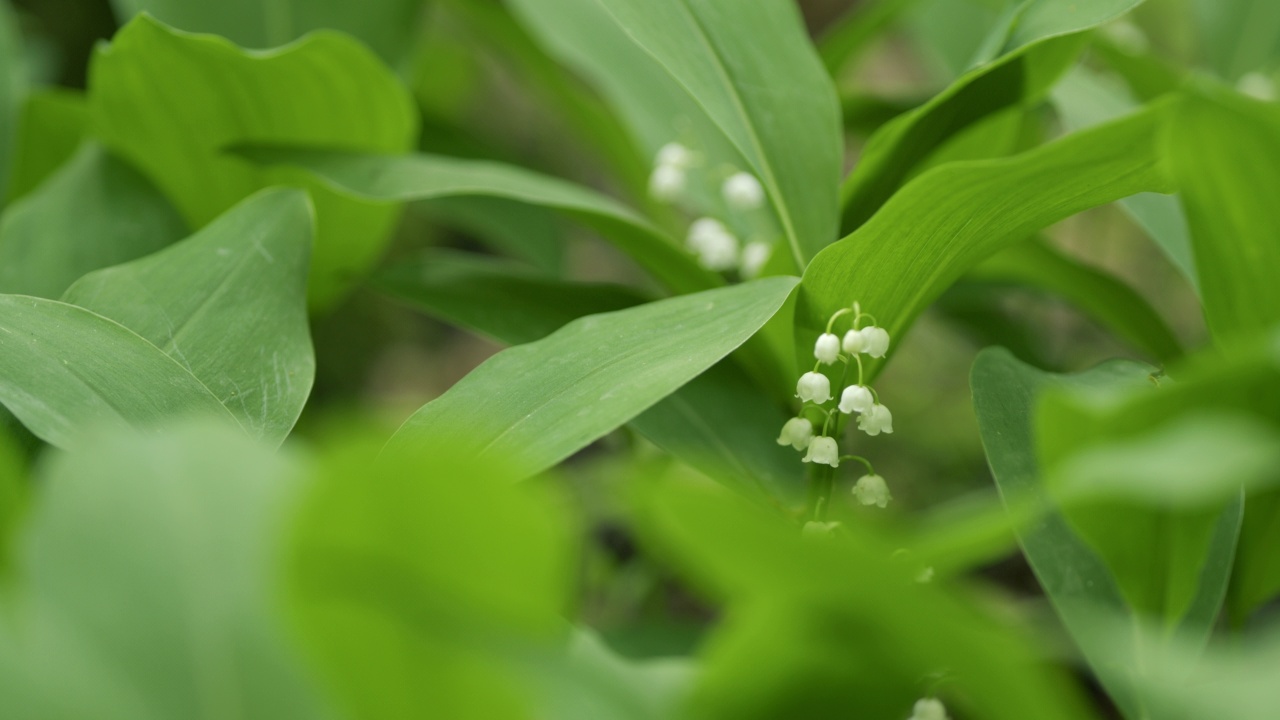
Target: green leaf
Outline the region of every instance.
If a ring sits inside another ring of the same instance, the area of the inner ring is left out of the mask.
[[[525,693],[512,680],[511,656],[541,653],[559,636],[574,569],[572,524],[551,484],[511,484],[512,470],[504,460],[479,461],[459,449],[460,428],[429,438],[419,452],[378,454],[379,442],[347,441],[323,454],[290,537],[288,559],[288,604],[300,635],[319,671],[351,717],[378,719],[432,717],[465,718],[527,717]]]
[[[659,64],[698,104],[762,181],[799,267],[835,237],[836,193],[842,154],[838,101],[830,80],[809,40],[796,7],[787,0],[761,0],[747,4],[728,0],[564,0],[549,2],[520,1],[518,7],[537,30],[553,22],[576,26],[562,32],[576,38],[599,30],[618,38],[618,28],[626,35],[618,41],[632,44],[649,56],[600,46],[604,35],[576,55],[584,61],[603,64],[609,77],[617,77],[646,62]],[[663,104],[645,114],[665,114],[670,127],[685,106]],[[637,96],[636,102],[652,102],[657,92]]]
[[[648,298],[638,291],[619,285],[570,282],[554,279],[514,263],[490,260],[465,253],[446,250],[434,250],[391,266],[375,277],[374,284],[378,289],[418,309],[506,344],[517,345],[541,339],[575,319],[588,315],[619,310],[644,303]]]
[[[395,202],[459,196],[492,196],[554,208],[595,229],[671,289],[681,293],[694,292],[724,284],[721,277],[700,267],[691,255],[633,211],[605,196],[568,182],[499,163],[422,155],[393,157],[268,148],[246,148],[241,153],[262,163],[281,164],[306,170],[338,190],[371,200]]]
[[[18,120],[24,97],[27,91],[22,38],[10,5],[6,3],[0,6],[0,205],[11,193],[9,186],[15,162]]]
[[[13,160],[13,169],[8,200],[13,202],[34,190],[75,154],[86,134],[88,121],[86,102],[82,93],[61,89],[50,88],[31,92],[26,98],[19,122],[18,144]]]
[[[0,423],[0,591],[4,590],[9,580],[12,561],[14,554],[12,549],[26,515],[30,488],[25,459],[20,448],[4,425]]]
[[[158,720],[177,717],[328,718],[280,631],[271,574],[283,511],[298,479],[289,462],[224,426],[185,422],[149,438],[128,433],[94,437],[79,453],[55,456],[40,477],[41,492],[20,543],[21,590],[0,623],[0,688],[7,714],[22,717]]]
[[[913,169],[953,135],[990,114],[1015,105],[1030,105],[1037,101],[1068,66],[1073,63],[1084,41],[1083,32],[1129,11],[1143,0],[1088,0],[1063,6],[1053,0],[1038,0],[1022,6],[1017,21],[1011,23],[1007,37],[999,37],[991,60],[969,71],[931,101],[886,125],[869,140],[853,173],[846,179],[842,192],[842,233],[850,233],[862,225],[911,177]]]
[[[58,302],[22,296],[0,295],[0,400],[32,433],[55,446],[75,447],[87,431],[99,426],[153,430],[180,417],[197,414],[219,417],[234,425],[236,420],[215,395],[181,365],[129,329],[82,308]]]
[[[534,267],[552,275],[559,275],[564,269],[567,242],[563,224],[553,211],[545,207],[492,197],[474,196],[458,196],[425,201],[421,208],[429,221],[467,234],[502,254],[523,260]]]
[[[1060,253],[1043,242],[1027,241],[1015,245],[993,256],[970,271],[968,278],[991,282],[1020,284],[1057,294],[1075,305],[1153,359],[1164,363],[1182,356],[1180,344],[1160,315],[1133,289],[1110,274],[1092,268]]]
[[[1194,0],[1191,4],[1195,12],[1196,25],[1200,33],[1204,52],[1210,65],[1224,78],[1234,81],[1250,71],[1269,69],[1280,56],[1280,7],[1268,0]]]
[[[186,235],[185,224],[166,199],[137,171],[93,142],[83,144],[75,156],[35,191],[10,207],[0,222],[0,291],[56,299],[84,273],[133,260],[163,248]]]
[[[413,144],[417,126],[410,97],[392,73],[358,42],[339,34],[320,32],[279,50],[249,54],[221,38],[177,32],[143,14],[119,31],[111,44],[99,47],[90,66],[89,99],[94,134],[110,149],[134,163],[172,200],[192,227],[200,227],[254,191],[272,184],[302,184],[310,190],[318,218],[309,297],[314,308],[330,305],[378,259],[397,216],[397,211],[339,196],[296,173],[262,169],[223,152],[230,145],[249,143],[290,143],[375,152],[403,152]]]
[[[391,440],[391,446],[416,447],[444,431],[466,429],[466,449],[480,456],[511,458],[528,475],[553,465],[639,414],[681,387],[750,338],[783,305],[797,281],[783,276],[656,302],[634,308],[576,320],[543,340],[500,352],[409,419]]]
[[[219,399],[251,435],[279,444],[288,435],[308,398],[315,372],[305,301],[313,211],[302,191],[276,188],[257,193],[179,244],[139,260],[89,274],[74,284],[62,299],[113,320],[133,330],[184,367]]]
[[[1256,159],[1280,154],[1280,110],[1274,105],[1252,101],[1225,90],[1209,88],[1185,94],[1173,109],[1167,147],[1190,225],[1202,299],[1209,328],[1217,339],[1266,331],[1280,323],[1280,284],[1275,283],[1273,269],[1280,266],[1280,247],[1274,230],[1280,226],[1280,208],[1272,201],[1280,191],[1280,168]]]
[[[917,315],[967,270],[996,252],[1073,213],[1143,191],[1165,192],[1171,189],[1163,168],[1157,135],[1164,113],[1162,105],[1105,126],[1078,133],[1012,158],[946,164],[925,173],[905,187],[865,226],[821,253],[806,270],[798,299],[796,320],[800,346],[809,348],[833,312],[856,301],[898,340]],[[868,367],[873,376],[884,362],[872,360]]]
[[[554,281],[522,268],[445,251],[436,251],[390,268],[377,277],[378,288],[424,311],[512,346],[538,340],[580,317],[639,305],[647,299],[638,292],[621,286]],[[776,433],[789,416],[756,387],[749,376],[731,359],[726,359],[631,421],[633,427],[663,449],[730,487],[772,498],[795,499],[801,493],[803,469],[794,452],[766,440]]]
[[[873,0],[852,7],[846,14],[828,28],[819,41],[820,56],[829,73],[838,78],[840,71],[878,37],[885,28],[919,0]]]
[[[339,0],[223,0],[214,4],[197,0],[111,0],[116,15],[123,24],[141,12],[150,13],[167,24],[186,31],[216,34],[246,48],[269,48],[287,44],[314,30],[329,29],[342,31],[355,37],[380,55],[384,61],[394,64],[403,57],[413,38],[422,5],[421,0],[367,0],[358,4]]]

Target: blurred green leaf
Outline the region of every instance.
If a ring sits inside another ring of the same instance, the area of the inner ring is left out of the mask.
[[[325,29],[338,30],[354,36],[380,55],[384,61],[394,64],[402,59],[413,38],[423,0],[364,0],[354,3],[343,0],[221,0],[214,2],[199,0],[112,0],[112,5],[122,25],[143,11],[152,14],[167,24],[186,31],[220,35],[243,47],[259,49],[285,45],[311,31]]]
[[[517,6],[533,27],[555,36],[563,47],[567,37],[581,37],[611,23],[625,32],[625,39],[648,55],[621,55],[624,51],[599,47],[602,37],[574,54],[583,61],[608,67],[601,72],[612,79],[627,74],[635,64],[656,63],[697,102],[763,183],[799,267],[835,238],[836,194],[842,150],[838,101],[835,90],[809,40],[797,8],[788,0],[759,0],[748,4],[727,0],[562,0],[557,2],[518,0]],[[659,104],[643,114],[666,114],[669,141],[680,137],[669,129],[687,106]],[[633,102],[653,102],[655,94],[639,95]],[[576,27],[554,30],[547,27],[552,23]],[[631,89],[633,83],[622,80],[616,86]]]
[[[396,202],[460,196],[492,196],[554,208],[593,228],[674,291],[686,293],[723,285],[722,277],[699,266],[692,255],[631,210],[608,197],[584,187],[515,167],[492,162],[423,155],[393,157],[271,148],[245,148],[240,153],[261,163],[286,165],[308,171],[337,190],[373,201]]]
[[[1190,225],[1205,314],[1210,329],[1217,339],[1266,331],[1280,323],[1280,284],[1275,282],[1273,269],[1280,266],[1280,244],[1276,238],[1276,228],[1280,226],[1280,207],[1273,200],[1280,192],[1280,166],[1257,159],[1280,156],[1280,107],[1247,99],[1230,91],[1208,87],[1182,95],[1171,116],[1168,150]]]
[[[551,208],[496,197],[474,196],[454,196],[425,201],[422,208],[430,221],[464,232],[504,255],[519,259],[540,270],[553,275],[560,275],[564,269],[567,240],[565,228]]]
[[[56,455],[41,474],[40,491],[19,548],[20,591],[0,622],[0,690],[7,716],[27,718],[87,718],[143,720],[181,718],[329,718],[284,640],[276,614],[273,570],[282,513],[293,494],[297,478],[291,463],[221,425],[189,422],[172,425],[162,433],[148,438],[130,433],[95,436],[77,454]]]
[[[98,48],[90,68],[89,101],[94,132],[106,146],[134,163],[164,191],[194,228],[202,226],[246,196],[269,184],[300,184],[309,189],[316,208],[317,228],[309,293],[313,308],[329,306],[378,259],[397,216],[396,209],[344,198],[295,172],[262,169],[223,152],[228,146],[246,143],[288,143],[377,152],[403,152],[413,143],[417,125],[411,99],[392,73],[358,42],[336,33],[317,33],[284,48],[263,53],[248,53],[218,37],[177,32],[142,14],[119,31],[111,43]]]
[[[1026,241],[1012,246],[994,255],[970,271],[966,278],[990,282],[1014,283],[1053,293],[1067,300],[1104,325],[1151,358],[1162,363],[1176,359],[1183,354],[1177,339],[1160,316],[1141,295],[1112,275],[1095,269],[1066,256],[1040,241]]]
[[[29,493],[29,483],[25,459],[17,443],[10,437],[8,429],[0,423],[0,595],[6,589],[9,579],[13,555],[12,547],[26,516]]]
[[[18,124],[19,131],[17,147],[14,154],[12,181],[8,189],[10,202],[15,201],[34,190],[75,154],[87,132],[88,112],[83,93],[55,88],[34,91],[27,95]]]
[[[153,429],[187,415],[200,414],[220,417],[234,425],[238,422],[214,394],[179,363],[127,328],[82,308],[58,302],[22,296],[0,294],[0,400],[33,434],[58,447],[74,447],[87,431],[99,426]]]
[[[868,221],[906,182],[915,167],[951,136],[994,112],[1016,105],[1029,105],[1038,101],[1063,71],[1074,62],[1085,40],[1083,32],[1129,11],[1143,0],[1088,0],[1063,6],[1053,0],[1037,0],[1021,5],[1005,36],[996,35],[995,52],[988,60],[966,73],[927,103],[883,126],[868,142],[853,173],[843,182],[841,234],[851,233]]]
[[[1273,69],[1280,57],[1280,6],[1269,0],[1193,0],[1191,4],[1195,12],[1196,26],[1200,34],[1203,52],[1211,67],[1225,79],[1235,81],[1250,71]]]
[[[535,483],[512,485],[513,470],[502,460],[481,461],[462,451],[457,435],[465,426],[428,438],[416,452],[377,454],[379,443],[347,441],[319,457],[316,482],[309,490],[291,536],[289,556],[289,605],[304,642],[325,678],[352,717],[379,719],[433,717],[466,718],[527,717],[525,692],[510,677],[516,658],[550,646],[559,634],[573,571],[572,524],[549,486]]]
[[[17,125],[27,87],[22,39],[11,6],[7,2],[0,4],[0,205],[11,194],[10,183],[18,150],[15,146],[18,134]]]
[[[305,192],[276,188],[259,192],[232,209],[183,242],[142,259],[89,274],[72,285],[62,300],[85,308],[130,328],[182,365],[224,404],[250,434],[279,444],[288,435],[309,396],[315,369],[305,302],[313,214]]]
[[[138,171],[90,141],[38,189],[11,206],[0,221],[0,291],[56,299],[84,273],[132,260],[164,248],[187,234],[184,222],[166,199]]]
[[[693,691],[691,710],[695,717],[749,719],[809,717],[907,717],[916,698],[937,694],[957,716],[1002,719],[1087,717],[1083,701],[1062,678],[1042,665],[1023,638],[969,599],[961,589],[915,581],[916,569],[893,558],[893,548],[864,529],[845,527],[825,539],[803,538],[799,527],[778,517],[757,512],[716,487],[669,479],[645,491],[639,519],[643,537],[691,583],[727,603],[727,610],[702,654],[703,664]]]
[[[796,278],[780,277],[660,301],[625,310],[580,318],[540,341],[509,349],[491,358],[439,398],[424,406],[400,428],[389,444],[394,447],[417,447],[443,432],[465,427],[465,448],[478,456],[508,458],[525,474],[533,474],[558,463],[680,388],[750,338],[781,306],[797,283]]]
[[[946,164],[927,172],[907,185],[865,226],[821,253],[806,270],[797,303],[796,326],[799,346],[809,348],[834,311],[858,300],[896,340],[901,338],[916,316],[967,270],[1001,249],[1029,237],[1041,229],[1074,213],[1142,191],[1169,191],[1170,182],[1163,169],[1158,134],[1165,106],[1157,106],[1113,123],[1077,133],[1037,149],[1009,158]],[[872,360],[867,368],[872,376],[882,367],[883,361]]]
[[[821,58],[829,73],[836,77],[845,66],[859,55],[867,46],[880,37],[881,32],[919,0],[872,0],[868,2],[856,4],[828,28],[821,37],[818,45]]]

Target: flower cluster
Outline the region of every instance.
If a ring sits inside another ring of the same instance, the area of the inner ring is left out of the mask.
[[[744,244],[725,221],[706,214],[704,208],[691,208],[693,213],[703,214],[689,225],[686,242],[703,267],[716,272],[736,272],[745,279],[758,275],[772,252],[772,243],[757,239]],[[697,155],[680,143],[672,142],[662,147],[656,156],[648,190],[654,198],[663,202],[690,205],[700,198],[699,194],[691,189],[691,175],[701,163]],[[727,175],[720,174],[719,194],[726,216],[741,222],[765,205],[765,190],[755,175],[727,167]]]
[[[870,436],[893,432],[891,411],[879,399],[874,389],[865,384],[862,355],[880,359],[886,355],[891,340],[888,332],[875,324],[875,319],[854,303],[853,307],[840,310],[830,318],[825,332],[817,339],[814,350],[815,364],[813,370],[802,375],[797,384],[796,396],[803,402],[799,415],[787,421],[776,442],[806,452],[802,461],[839,467],[841,460],[852,459],[865,465],[868,472],[855,483],[852,492],[861,504],[883,507],[892,499],[887,485],[864,457],[849,455],[841,456],[838,438],[845,418],[856,416],[858,429]],[[838,401],[833,409],[825,406],[837,397],[833,393],[830,379],[821,370],[822,366],[844,363],[843,377],[847,378],[852,367],[857,367],[857,382],[847,385],[843,379]],[[851,326],[842,337],[833,332],[838,320],[847,315],[853,315]],[[805,413],[820,415],[821,430]],[[863,320],[869,320],[871,324],[863,326]]]

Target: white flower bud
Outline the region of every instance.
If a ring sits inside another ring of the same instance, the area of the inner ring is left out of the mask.
[[[859,385],[852,385],[844,389],[838,408],[841,412],[847,414],[868,412],[874,404],[873,395],[867,387]]]
[[[1237,84],[1237,90],[1243,94],[1267,102],[1271,102],[1277,99],[1276,86],[1272,79],[1259,72],[1250,72],[1240,78]]]
[[[840,350],[840,340],[836,335],[829,333],[821,334],[815,343],[814,356],[820,363],[829,365],[835,363],[838,358]]]
[[[940,701],[934,698],[925,698],[917,701],[914,706],[912,716],[908,720],[949,720],[945,707]]]
[[[842,346],[845,352],[852,355],[864,352],[866,347],[866,339],[862,330],[852,329],[845,334],[842,342]]]
[[[869,474],[861,477],[853,487],[853,493],[858,501],[865,506],[875,505],[881,508],[885,508],[892,497],[886,483],[882,477],[875,474]]]
[[[861,332],[865,344],[863,352],[874,358],[880,358],[884,357],[889,347],[890,341],[890,337],[887,331],[880,327],[872,326],[871,327],[863,328]]]
[[[752,210],[762,206],[764,199],[764,191],[758,179],[749,173],[739,172],[728,178],[722,186],[722,193],[727,204],[737,210]]]
[[[748,243],[742,252],[740,272],[744,278],[753,278],[759,275],[770,256],[772,251],[770,244],[760,241]]]
[[[682,168],[672,165],[659,165],[650,176],[649,188],[650,194],[656,199],[663,201],[671,201],[677,199],[685,189],[686,183],[686,175]]]
[[[671,142],[660,148],[656,156],[655,166],[671,166],[680,169],[688,168],[692,163],[693,159],[693,155],[691,151],[680,143],[675,142]]]
[[[797,417],[789,420],[785,424],[777,440],[778,445],[790,445],[797,450],[806,450],[814,436],[814,429],[812,424],[808,419]]]
[[[738,262],[738,241],[723,224],[713,218],[700,218],[690,225],[687,241],[690,248],[698,255],[700,264],[705,268],[716,271],[726,271],[736,266]]]
[[[809,539],[825,539],[833,536],[840,523],[836,521],[829,522],[809,521],[802,527],[802,537]]]
[[[877,403],[868,410],[860,415],[858,421],[858,428],[870,436],[876,436],[882,432],[888,434],[893,433],[892,422],[892,415],[887,407]]]
[[[811,441],[806,454],[802,459],[803,461],[829,465],[834,468],[839,466],[839,448],[837,442],[834,438],[825,436],[817,436]]]
[[[817,372],[806,372],[799,380],[797,386],[797,397],[804,402],[812,402],[819,404],[827,402],[831,397],[830,380],[824,375]]]

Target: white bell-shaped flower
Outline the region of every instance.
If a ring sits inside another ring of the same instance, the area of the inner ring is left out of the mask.
[[[687,240],[688,245],[697,255],[702,266],[713,271],[724,271],[734,268],[738,263],[739,246],[737,238],[720,222],[712,218],[700,218],[690,225]]]
[[[740,271],[742,276],[746,278],[753,278],[758,276],[767,262],[772,252],[772,247],[768,243],[761,241],[754,241],[744,247],[741,257]]]
[[[917,701],[914,706],[912,716],[908,720],[949,720],[945,707],[941,702],[935,698],[924,698]]]
[[[660,165],[652,171],[649,182],[649,191],[652,197],[661,201],[672,201],[678,198],[683,192],[687,184],[686,175],[684,169],[674,165]]]
[[[859,385],[853,385],[844,389],[838,407],[841,412],[846,414],[859,413],[864,413],[871,409],[874,404],[873,395],[867,387]]]
[[[890,341],[890,337],[887,331],[880,327],[873,326],[861,329],[865,345],[863,352],[874,358],[881,358],[885,356],[889,347]]]
[[[809,521],[802,527],[802,537],[809,539],[823,539],[830,538],[841,524],[837,521],[826,522],[816,521]]]
[[[870,436],[875,436],[881,433],[892,434],[892,414],[887,407],[877,403],[859,416],[858,423],[858,428]]]
[[[814,429],[812,423],[808,419],[797,417],[789,420],[785,423],[777,440],[778,445],[790,445],[797,450],[806,450],[814,436]]]
[[[862,330],[852,329],[845,333],[842,343],[842,346],[845,352],[852,355],[864,352],[866,347],[866,338]]]
[[[739,172],[729,177],[722,186],[722,193],[727,204],[737,210],[752,210],[762,206],[764,199],[764,191],[762,186],[754,175],[744,172]]]
[[[858,501],[865,506],[875,505],[881,508],[885,508],[892,497],[884,480],[881,476],[874,474],[869,474],[861,477],[855,484],[853,488],[853,493]]]
[[[815,358],[821,363],[829,365],[835,363],[839,356],[841,342],[839,337],[830,333],[824,333],[818,337],[815,345],[814,354]]]
[[[655,158],[655,166],[670,166],[682,169],[689,167],[693,162],[693,153],[685,146],[677,142],[671,142],[660,148]]]
[[[810,443],[806,455],[801,459],[805,462],[809,462],[829,465],[834,468],[839,466],[839,448],[837,442],[834,438],[825,436],[816,436]]]
[[[830,381],[823,373],[813,372],[806,372],[799,380],[797,384],[797,397],[804,402],[812,402],[818,404],[824,403],[831,399],[831,390]]]

